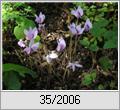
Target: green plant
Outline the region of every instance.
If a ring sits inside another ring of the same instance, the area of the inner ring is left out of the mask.
[[[103,70],[107,71],[107,70],[112,68],[112,62],[109,58],[105,56],[106,57],[101,57],[99,60],[100,66],[101,66]]]
[[[113,48],[117,48],[117,44],[118,30],[117,24],[113,24],[111,29],[108,29],[109,23],[110,22],[105,19],[100,19],[100,20],[93,23],[93,27],[90,32],[92,36],[87,38],[88,37],[84,37],[82,38],[84,39],[80,40],[80,44],[89,49],[92,51],[98,51],[98,50],[103,48],[106,49]]]
[[[30,6],[26,3],[16,2],[18,3],[9,3],[3,2],[2,5],[2,18],[3,26],[3,30],[6,31],[10,28],[12,30],[14,27],[14,23],[20,24],[22,23],[17,23],[21,21],[20,20],[24,21],[22,20],[25,18],[28,19],[32,19],[30,18],[34,17],[35,10]],[[10,22],[10,24],[7,23]],[[22,17],[24,16],[24,18]]]
[[[111,30],[109,30],[104,33],[104,37],[105,41],[103,48],[106,49],[113,48],[117,48],[118,42],[117,43],[118,39],[118,28],[117,24],[114,24]]]
[[[85,16],[84,14],[83,18],[84,20],[88,17],[92,21],[93,25],[92,27],[93,27],[90,31],[89,37],[88,35],[84,37],[80,40],[80,44],[92,51],[98,51],[100,49],[106,49],[113,48],[117,48],[118,29],[117,22],[117,3],[90,3],[92,4],[88,3],[82,3],[76,2],[78,3],[73,3],[77,6],[79,6],[84,9]],[[110,19],[110,17],[108,18],[109,13],[113,13],[112,17]]]
[[[3,2],[2,5],[2,20],[3,22],[7,22],[9,20],[13,20],[16,19],[14,20],[20,19],[18,18],[22,16],[29,17],[33,17],[35,12],[35,10],[30,6],[26,3],[16,2],[18,3],[9,3]]]
[[[29,27],[35,28],[33,27],[35,27],[35,23],[31,20],[28,19],[24,17],[23,17],[17,21],[17,25],[18,24],[15,28],[14,26],[14,33],[15,37],[19,40],[19,39],[23,39],[25,36],[24,31],[25,29],[29,29]]]
[[[27,74],[32,76],[34,78],[38,77],[37,76],[35,72],[23,66],[15,64],[9,63],[5,63],[7,64],[3,64],[3,80],[4,84],[7,89],[16,90],[21,88],[20,76],[21,77],[25,77]]]
[[[86,86],[87,86],[91,85],[96,78],[96,70],[94,70],[89,73],[85,73],[83,79],[82,80],[82,84]]]
[[[6,89],[11,90],[17,90],[21,89],[21,84],[18,74],[16,74],[16,72],[11,71],[9,72],[4,72],[3,79],[4,84]]]

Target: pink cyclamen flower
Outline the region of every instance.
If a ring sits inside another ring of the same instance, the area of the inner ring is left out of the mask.
[[[37,28],[33,28],[33,30],[30,26],[29,30],[26,30],[25,28],[24,33],[26,36],[27,41],[28,40],[32,40],[32,39],[36,38],[36,37],[38,33],[38,32]]]
[[[18,45],[21,47],[25,47],[25,44],[23,40],[21,38],[18,42]]]
[[[83,10],[80,6],[76,9],[71,11],[71,14],[78,18],[78,19],[81,18],[82,14],[83,16]]]
[[[39,42],[35,43],[34,44],[34,39],[32,39],[29,44],[29,46],[28,46],[23,50],[28,54],[29,54],[33,52],[37,51],[37,50],[39,47]]]
[[[85,30],[85,31],[89,31],[92,27],[92,24],[89,19],[87,19],[84,26]]]
[[[63,51],[65,49],[66,45],[66,44],[65,40],[61,37],[62,38],[58,39],[57,43],[58,43],[56,50],[59,52],[59,51]]]
[[[73,63],[69,62],[69,65],[68,63],[67,68],[71,68],[74,72],[76,68],[76,67],[80,68],[84,67],[77,62],[79,61],[77,61]]]
[[[42,24],[43,23],[45,19],[45,15],[44,14],[43,15],[41,11],[39,15],[40,16],[35,15],[36,19],[35,20],[38,24]]]
[[[85,28],[81,28],[81,25],[76,25],[75,23],[71,23],[73,24],[70,24],[70,26],[68,26],[69,29],[73,35],[81,35],[83,33],[84,29]]]

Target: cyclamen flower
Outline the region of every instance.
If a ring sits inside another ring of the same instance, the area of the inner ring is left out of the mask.
[[[37,51],[37,50],[39,47],[39,42],[35,43],[34,44],[34,39],[32,39],[29,44],[30,45],[23,50],[28,54],[32,53],[33,52]]]
[[[78,18],[78,19],[81,18],[82,14],[83,16],[83,9],[80,7],[79,7],[76,9],[71,11],[71,14]]]
[[[81,25],[75,25],[75,23],[71,23],[73,24],[70,24],[70,26],[68,26],[69,29],[73,35],[81,35],[83,33],[84,29],[85,28],[81,28]]]
[[[65,40],[61,37],[62,38],[58,39],[57,44],[58,42],[58,45],[56,49],[58,52],[61,51],[63,51],[65,49],[66,45],[66,44]]]
[[[52,52],[45,57],[43,58],[49,63],[51,63],[51,61],[58,58],[57,52],[56,54],[55,51],[50,51]]]
[[[92,24],[89,19],[87,19],[84,26],[85,30],[85,31],[89,31],[92,27]]]
[[[36,19],[35,20],[38,24],[42,24],[43,23],[45,19],[45,15],[44,14],[43,15],[41,11],[39,15],[40,16],[35,15]]]
[[[73,63],[69,62],[69,65],[68,63],[67,68],[71,68],[74,72],[76,67],[80,68],[84,67],[77,62],[79,61],[77,61]]]
[[[21,38],[18,42],[18,45],[21,47],[25,47],[25,44],[23,40]]]
[[[37,28],[33,28],[33,30],[30,26],[29,30],[24,30],[24,34],[26,35],[26,39],[28,40],[32,40],[32,39],[36,38],[36,37],[38,33],[38,32]]]

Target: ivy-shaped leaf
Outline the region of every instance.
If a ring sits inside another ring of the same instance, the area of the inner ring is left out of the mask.
[[[19,40],[19,39],[23,39],[25,36],[24,31],[25,29],[29,29],[30,27],[34,28],[35,27],[35,23],[33,21],[26,18],[23,18],[17,21],[18,24],[19,25],[14,28],[14,33],[15,37]]]
[[[107,30],[104,28],[102,28],[98,26],[99,27],[94,26],[91,30],[92,31],[90,31],[94,38],[95,37],[96,38],[103,37],[104,34]]]
[[[85,75],[83,81],[82,79],[82,84],[87,86],[91,84],[92,84],[92,78],[90,74],[86,74],[88,75]]]
[[[104,36],[105,40],[108,40],[114,37],[114,32],[111,30],[107,31],[104,33]]]
[[[82,84],[86,86],[87,86],[91,85],[96,78],[96,70],[94,70],[89,73],[87,73],[85,74],[83,79],[82,80]]]
[[[117,40],[114,39],[113,41],[112,39],[107,41],[106,41],[103,48],[106,49],[113,48],[117,48]]]
[[[100,65],[103,69],[103,70],[107,71],[108,69],[112,68],[112,62],[109,58],[105,56],[106,57],[101,57],[99,60]]]
[[[80,44],[86,47],[89,47],[90,41],[89,42],[88,38],[84,37],[86,38],[83,38],[83,40],[80,40]]]
[[[94,41],[94,43],[90,44],[89,49],[92,51],[98,51],[99,47],[97,45],[97,41]]]
[[[114,24],[113,27],[114,28],[106,32],[105,33],[104,35],[105,43],[103,48],[106,49],[113,48],[117,48],[118,42],[118,29],[116,24]]]
[[[100,20],[96,22],[93,24],[95,27],[100,27],[101,28],[106,27],[109,23],[109,21],[103,18],[102,19],[98,19]]]
[[[94,24],[93,22],[93,27],[90,32],[92,33],[90,34],[94,35],[92,36],[96,38],[103,37],[104,33],[107,31],[105,27],[107,26],[109,22],[107,21],[109,20],[104,19],[100,19],[100,20],[95,22]]]

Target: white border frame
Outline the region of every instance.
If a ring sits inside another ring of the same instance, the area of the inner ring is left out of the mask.
[[[119,36],[119,4],[120,6],[119,1],[98,1],[94,0],[90,1],[72,1],[74,0],[70,1],[65,0],[67,1],[55,1],[57,0],[53,1],[55,0],[51,1],[46,0],[38,1],[26,1],[28,0],[22,1],[17,1],[19,0],[14,1],[10,0],[5,0],[7,1],[1,1],[1,19],[2,17],[2,3],[5,2],[33,2],[33,3],[37,2],[42,3],[42,2],[47,3],[51,3],[53,2],[56,3],[54,2],[59,3],[69,2],[67,3],[76,2],[117,2],[118,4],[118,90],[2,90],[2,63],[3,65],[2,60],[2,55],[0,59],[1,60],[0,64],[1,63],[0,67],[1,65],[1,89],[0,87],[2,93],[3,92],[119,92],[119,85],[120,87],[119,82],[119,39],[120,41]],[[0,47],[2,47],[2,19],[1,20],[1,36],[0,43]],[[0,50],[1,52],[1,56],[2,54],[2,48]]]

